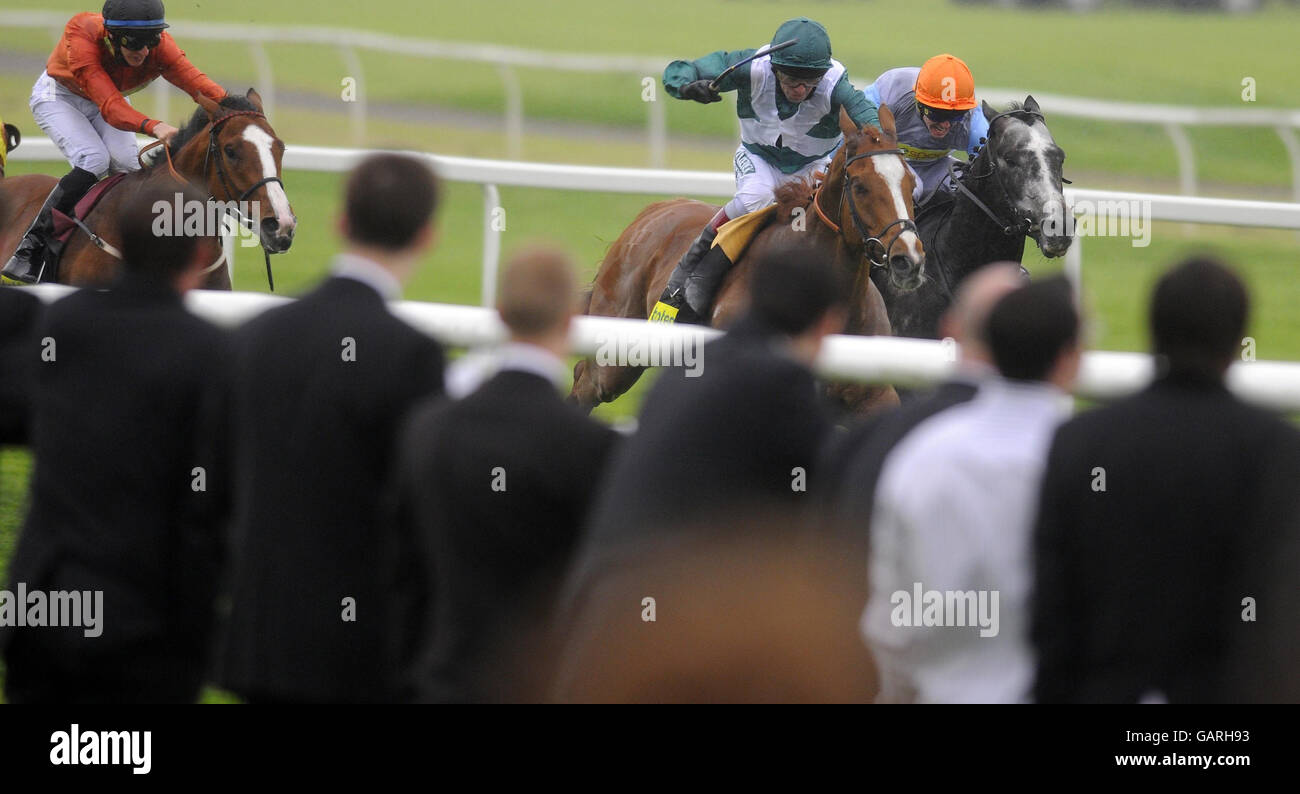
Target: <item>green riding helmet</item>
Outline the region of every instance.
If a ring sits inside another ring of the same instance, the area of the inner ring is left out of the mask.
[[[791,39],[798,39],[797,44],[771,54],[771,63],[776,67],[795,75],[802,73],[823,73],[832,66],[830,40],[825,28],[817,22],[805,17],[799,17],[783,23],[778,29],[772,41],[772,46]]]

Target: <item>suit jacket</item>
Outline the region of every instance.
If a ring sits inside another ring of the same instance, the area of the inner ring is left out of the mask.
[[[425,406],[416,414],[404,439],[400,479],[401,501],[422,542],[424,564],[433,581],[431,624],[425,632],[417,671],[419,697],[434,701],[514,701],[534,698],[543,671],[530,669],[539,663],[538,654],[529,654],[526,666],[511,652],[546,621],[558,584],[571,559],[582,525],[618,434],[564,403],[552,382],[539,374],[506,368],[461,401],[442,400]]]
[[[810,369],[781,351],[782,338],[763,329],[753,318],[746,318],[722,338],[706,344],[701,354],[702,374],[690,378],[683,369],[666,369],[644,402],[637,433],[616,457],[592,519],[587,550],[597,553],[626,543],[639,544],[664,531],[685,526],[716,525],[734,516],[737,510],[756,514],[773,507],[794,510],[805,504],[807,483],[814,481],[818,452],[831,426]]]
[[[919,399],[905,403],[893,411],[868,417],[842,436],[832,438],[823,451],[822,473],[820,479],[823,484],[822,501],[834,514],[858,524],[869,520],[876,487],[886,457],[909,432],[922,422],[945,409],[972,399],[977,391],[977,385],[971,380],[950,380],[942,383],[930,393]]]
[[[40,358],[39,338],[36,334],[37,326],[44,312],[44,307],[40,300],[23,292],[18,288],[0,288],[0,444],[23,444],[27,441],[31,396]]]
[[[383,491],[391,471],[400,421],[417,400],[442,389],[443,354],[437,343],[391,315],[377,290],[353,278],[333,277],[294,303],[269,311],[245,325],[236,335],[233,384],[229,400],[234,478],[230,612],[221,655],[223,685],[249,699],[307,701],[379,701],[394,698],[399,652],[393,613],[406,582],[400,581],[398,561],[407,553],[382,511]]]
[[[51,306],[38,336],[52,339],[51,357],[39,363],[32,440],[35,461],[31,489],[31,506],[10,571],[12,583],[33,591],[103,591],[100,636],[87,636],[83,628],[18,628],[10,631],[6,656],[10,672],[6,687],[14,700],[194,700],[209,658],[220,543],[207,480],[217,478],[204,443],[205,407],[225,371],[227,336],[188,312],[171,286],[130,274],[108,292],[76,292]]]
[[[1144,698],[1177,702],[1235,699],[1242,696],[1239,684],[1224,675],[1236,651],[1256,633],[1277,625],[1276,613],[1266,622],[1264,598],[1259,605],[1260,622],[1242,622],[1243,598],[1265,591],[1269,584],[1261,575],[1280,528],[1295,515],[1296,450],[1300,448],[1300,433],[1274,416],[1239,402],[1216,380],[1175,373],[1161,378],[1140,394],[1076,418],[1060,428],[1051,448],[1036,531],[1036,593],[1032,634],[1040,658],[1035,695],[1039,701],[1137,701]]]

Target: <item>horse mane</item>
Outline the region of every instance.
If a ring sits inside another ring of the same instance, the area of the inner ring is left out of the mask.
[[[792,219],[795,208],[807,208],[811,203],[815,192],[816,184],[812,178],[801,178],[792,180],[778,186],[774,192],[777,205],[777,218],[780,223],[789,223]]]
[[[204,109],[200,107],[195,110],[190,120],[181,127],[169,147],[171,156],[175,158],[186,144],[208,125],[211,120]],[[232,94],[220,100],[219,106],[226,109],[236,111],[257,111],[257,107],[246,97]]]

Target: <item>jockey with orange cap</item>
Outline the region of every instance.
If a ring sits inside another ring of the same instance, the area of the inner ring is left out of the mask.
[[[775,187],[792,180],[810,178],[816,171],[825,170],[842,141],[838,117],[843,108],[856,125],[880,125],[876,106],[851,85],[845,66],[831,57],[831,44],[824,26],[803,16],[781,24],[770,46],[795,40],[795,44],[769,52],[752,49],[716,52],[693,61],[677,60],[666,66],[662,82],[670,96],[706,103],[721,101],[720,92],[736,91],[736,111],[740,121],[741,141],[733,159],[737,193],[712,219],[679,262],[650,317],[651,321],[705,323],[714,293],[731,265],[725,256],[706,256],[722,224],[773,203]]]
[[[76,203],[100,178],[111,172],[138,169],[136,132],[169,142],[178,130],[162,121],[149,119],[130,105],[124,95],[140,90],[160,76],[195,97],[201,94],[216,102],[224,98],[227,92],[191,64],[167,32],[162,0],[106,0],[101,14],[86,12],[72,17],[48,60],[44,74],[36,81],[29,103],[37,123],[55,143],[73,168],[55,187],[0,275],[25,283],[36,283],[44,270],[46,249],[53,230],[53,209],[71,215]]]
[[[988,132],[988,123],[975,100],[974,81],[968,66],[960,59],[947,53],[930,58],[922,67],[895,68],[885,72],[863,91],[867,98],[879,105],[888,105],[894,116],[899,144],[909,165],[918,177],[917,207],[930,199],[947,178],[951,150],[962,149],[973,157]]]

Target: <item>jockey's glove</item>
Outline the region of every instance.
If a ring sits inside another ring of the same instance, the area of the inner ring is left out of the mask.
[[[704,104],[721,101],[721,97],[718,91],[711,86],[709,80],[698,80],[681,87],[679,94],[684,99],[691,99]]]

